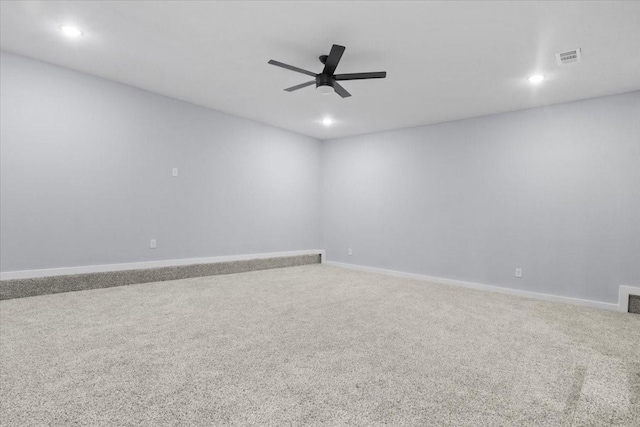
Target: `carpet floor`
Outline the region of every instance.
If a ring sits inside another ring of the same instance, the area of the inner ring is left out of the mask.
[[[117,426],[284,425],[310,425],[531,426],[640,426],[640,315],[610,312],[316,265],[280,269],[93,290],[0,301],[0,424],[8,426],[65,425]]]

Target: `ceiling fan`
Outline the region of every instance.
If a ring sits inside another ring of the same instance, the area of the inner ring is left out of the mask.
[[[314,77],[314,80],[284,89],[286,91],[290,92],[315,84],[317,89],[324,94],[328,94],[334,91],[339,94],[343,99],[352,95],[337,82],[339,81],[384,78],[386,78],[386,72],[371,72],[343,74],[334,74],[340,60],[345,50],[344,46],[334,44],[331,49],[329,55],[323,55],[318,58],[324,65],[323,71],[319,74],[280,62],[273,60],[268,61],[269,64],[277,66],[304,74]]]

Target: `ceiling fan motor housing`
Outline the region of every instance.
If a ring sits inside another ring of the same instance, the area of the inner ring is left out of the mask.
[[[334,86],[333,84],[334,82],[333,77],[325,74],[319,74],[317,75],[316,76],[316,88],[318,89],[323,86],[329,86],[332,90]]]

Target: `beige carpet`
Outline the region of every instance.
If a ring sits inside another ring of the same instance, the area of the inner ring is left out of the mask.
[[[288,268],[0,301],[1,423],[7,426],[56,425],[172,426],[221,425],[272,425],[569,426],[640,425],[640,315],[616,313],[426,283],[317,265]]]

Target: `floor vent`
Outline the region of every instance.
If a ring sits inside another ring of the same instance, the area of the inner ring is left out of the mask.
[[[640,314],[640,295],[629,295],[629,299],[628,310],[629,313],[633,313]]]
[[[581,61],[581,49],[577,48],[569,51],[557,53],[556,57],[558,65],[564,65]]]

